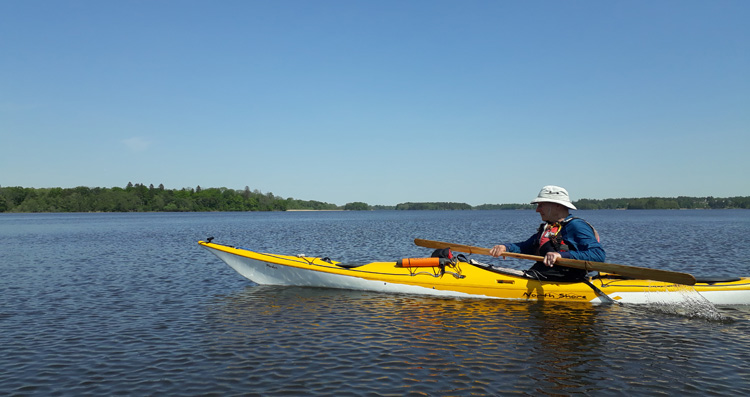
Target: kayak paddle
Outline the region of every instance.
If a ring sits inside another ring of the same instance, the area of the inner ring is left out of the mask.
[[[697,282],[693,275],[686,273],[609,263],[579,260],[574,259],[558,258],[554,264],[558,265],[586,270],[589,271],[597,271],[616,274],[627,277],[638,279],[644,279],[688,285],[693,285]],[[436,249],[450,248],[455,251],[473,254],[490,255],[490,249],[466,245],[444,242],[420,239],[415,239],[414,242],[417,246]],[[539,261],[543,261],[543,257],[539,256],[515,253],[505,252],[500,256]]]

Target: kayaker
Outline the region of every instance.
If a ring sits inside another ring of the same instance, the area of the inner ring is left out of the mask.
[[[543,223],[535,234],[525,241],[521,242],[496,245],[489,252],[496,257],[502,256],[503,252],[519,253],[542,256],[544,260],[536,263],[526,272],[529,276],[543,280],[556,281],[573,281],[583,279],[587,274],[586,270],[554,265],[558,257],[601,262],[605,262],[605,252],[600,243],[596,230],[585,220],[572,216],[568,210],[576,210],[570,199],[567,190],[561,187],[549,185],[542,188],[538,195],[531,203],[537,205],[536,212],[540,214]]]

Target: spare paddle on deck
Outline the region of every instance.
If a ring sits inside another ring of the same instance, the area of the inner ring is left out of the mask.
[[[597,271],[616,274],[637,279],[645,279],[679,284],[692,285],[696,283],[695,277],[688,273],[670,271],[607,263],[562,258],[558,258],[555,263],[557,265],[587,270],[588,271]],[[423,247],[436,249],[449,248],[456,251],[472,254],[490,255],[490,249],[446,242],[418,239],[414,239],[415,244]],[[543,257],[516,253],[505,252],[500,256],[539,261],[543,261]]]

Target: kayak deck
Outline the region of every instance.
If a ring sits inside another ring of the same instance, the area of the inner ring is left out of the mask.
[[[374,262],[360,265],[347,264],[324,258],[260,253],[244,248],[199,241],[200,245],[207,249],[243,276],[258,284],[323,287],[374,291],[394,293],[410,293],[443,296],[509,299],[517,300],[586,302],[599,303],[617,301],[624,303],[648,303],[656,299],[660,301],[681,298],[674,291],[686,287],[658,281],[626,279],[620,276],[604,274],[591,278],[590,282],[608,297],[602,297],[590,286],[582,282],[541,281],[524,277],[520,271],[510,269],[500,270],[489,265],[456,262],[442,266],[405,267],[397,261]],[[719,304],[750,304],[750,278],[735,278],[730,280],[701,280],[692,287],[712,303]]]

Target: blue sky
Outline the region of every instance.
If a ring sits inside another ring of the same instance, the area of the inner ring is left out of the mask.
[[[472,204],[528,202],[546,184],[566,186],[573,199],[660,196],[750,196],[750,3],[741,1],[55,1],[2,0],[0,10],[0,186],[49,187],[124,187],[128,182],[159,185],[174,189],[200,186],[257,189],[280,196],[342,204],[355,201],[388,205],[411,201],[454,201]]]

